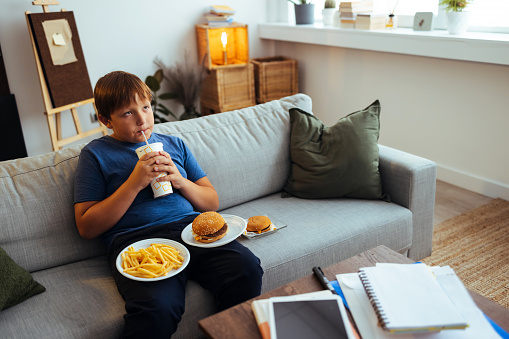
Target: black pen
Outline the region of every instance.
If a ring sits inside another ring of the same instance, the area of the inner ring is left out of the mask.
[[[337,293],[334,288],[329,281],[325,276],[323,272],[320,267],[315,266],[313,269],[312,269],[315,276],[319,281],[321,285],[322,285],[324,289],[329,290],[334,294],[338,294]]]

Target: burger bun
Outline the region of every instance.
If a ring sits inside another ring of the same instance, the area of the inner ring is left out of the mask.
[[[216,241],[222,238],[227,234],[228,230],[228,226],[224,218],[218,213],[213,211],[210,211],[199,214],[193,221],[192,224],[192,230],[194,235],[195,241],[203,243],[211,243]]]
[[[268,217],[264,216],[253,216],[248,219],[247,228],[246,228],[248,232],[254,232],[261,233],[269,231],[272,227],[273,225],[271,221]]]

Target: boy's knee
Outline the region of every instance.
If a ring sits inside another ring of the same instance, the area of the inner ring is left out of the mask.
[[[184,305],[174,303],[166,299],[160,298],[154,298],[146,300],[141,300],[134,302],[126,303],[125,328],[125,337],[130,337],[134,338],[141,333],[137,333],[138,329],[143,329],[143,335],[152,338],[167,338],[176,331],[179,322],[184,311]]]

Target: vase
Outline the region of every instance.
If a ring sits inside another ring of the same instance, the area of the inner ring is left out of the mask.
[[[387,29],[396,29],[397,27],[397,16],[393,15],[395,14],[390,14],[387,19],[386,26]]]
[[[314,22],[314,11],[315,5],[313,4],[302,4],[298,5],[294,5],[295,11],[295,15],[296,23],[297,25],[302,24],[313,24]]]
[[[446,17],[447,27],[449,34],[453,35],[457,35],[462,34],[466,32],[468,27],[469,21],[470,12],[466,11],[456,12],[452,11],[446,13]]]
[[[322,10],[323,22],[324,26],[333,26],[334,16],[337,11],[335,8],[325,8]]]

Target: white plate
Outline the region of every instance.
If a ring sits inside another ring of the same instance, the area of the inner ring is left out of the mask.
[[[117,270],[123,275],[128,278],[134,280],[148,282],[163,280],[173,276],[181,272],[188,264],[190,260],[190,254],[185,246],[175,241],[167,239],[161,238],[154,238],[150,239],[147,239],[136,242],[128,246],[121,251],[117,258],[116,263]],[[181,256],[185,259],[181,267],[175,270],[171,270],[167,275],[155,278],[142,278],[133,276],[124,272],[122,266],[122,257],[121,255],[125,250],[126,252],[131,245],[136,251],[142,248],[149,248],[153,244],[162,244],[169,245],[173,247],[179,251]]]
[[[247,223],[243,218],[237,216],[225,214],[220,214],[225,220],[228,225],[228,233],[222,238],[214,242],[210,243],[202,243],[195,240],[192,230],[192,222],[182,231],[181,236],[182,240],[186,243],[193,246],[200,247],[216,247],[224,245],[231,242],[241,235],[246,229]]]

